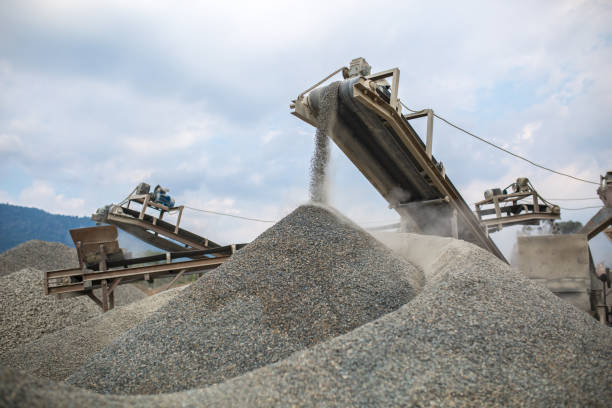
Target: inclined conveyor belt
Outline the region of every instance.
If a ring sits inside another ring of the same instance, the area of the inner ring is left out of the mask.
[[[505,261],[504,257],[479,222],[445,173],[443,166],[427,154],[425,145],[416,132],[399,111],[391,106],[384,93],[373,90],[366,78],[360,77],[342,81],[339,87],[336,114],[329,136],[379,192],[400,215],[405,229],[431,235],[454,236],[482,247]],[[296,100],[293,114],[314,125],[325,87],[313,90],[308,97]]]

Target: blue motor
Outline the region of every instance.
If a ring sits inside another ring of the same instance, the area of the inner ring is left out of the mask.
[[[175,203],[174,199],[167,193],[171,190],[167,188],[157,185],[154,190],[152,196],[152,200],[157,203],[165,206],[173,209]]]

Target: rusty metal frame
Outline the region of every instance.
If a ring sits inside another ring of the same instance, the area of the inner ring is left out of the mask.
[[[113,205],[109,210],[107,216],[101,221],[114,225],[144,241],[150,244],[165,250],[176,251],[182,249],[177,243],[183,244],[186,248],[201,249],[207,249],[221,246],[220,245],[206,238],[181,228],[178,223],[175,225],[153,216],[131,208],[128,206]],[[180,221],[181,210],[178,221]]]
[[[377,113],[395,132],[399,137],[423,170],[422,176],[432,180],[430,184],[438,190],[442,196],[449,198],[449,204],[452,208],[454,216],[452,222],[461,219],[463,225],[471,230],[480,246],[488,250],[504,261],[506,259],[487,235],[483,233],[482,227],[459,193],[448,179],[442,166],[434,161],[428,150],[421,140],[414,134],[407,121],[398,111],[373,91],[365,78],[360,78],[353,86],[353,97],[369,109]],[[402,215],[401,208],[397,208],[398,212]]]
[[[399,103],[398,94],[400,72],[398,68],[393,68],[384,71],[367,76],[364,78],[372,82],[369,83],[375,83],[380,80],[391,77],[391,92],[389,104],[395,111],[400,112],[401,110]]]
[[[448,222],[451,236],[459,234],[462,239],[469,234],[470,241],[486,249],[505,261],[505,258],[483,228],[461,196],[446,175],[444,166],[433,158],[432,152],[433,134],[433,111],[418,112],[423,116],[427,116],[429,124],[427,144],[423,143],[406,119],[401,113],[396,94],[392,94],[388,101],[377,92],[377,85],[374,79],[378,79],[378,73],[368,77],[351,79],[351,98],[358,102],[382,121],[382,125],[396,136],[401,146],[421,170],[419,177],[427,183],[435,192],[434,196],[447,197],[450,214]],[[392,197],[387,187],[395,175],[380,173],[382,169],[368,170],[368,166],[359,160],[367,160],[368,154],[364,146],[345,143],[341,140],[333,140],[337,144],[371,183],[400,215],[403,220],[412,220],[411,209],[403,206]],[[293,115],[316,127],[316,118],[312,108],[312,93],[292,101],[291,106]],[[396,87],[399,77],[399,70],[393,69],[384,73],[396,72],[392,86]]]
[[[604,230],[603,232],[608,239],[612,242],[612,226]]]
[[[44,272],[44,291],[46,295],[70,293],[74,295],[87,295],[106,311],[114,307],[114,291],[118,285],[144,279],[174,277],[173,283],[181,276],[185,274],[198,273],[204,270],[215,268],[229,259],[231,255],[222,256],[170,263],[129,268],[105,269],[94,271],[87,269],[76,268]],[[92,292],[96,288],[102,288],[102,299],[98,299]]]
[[[159,203],[157,203],[151,200],[151,194],[150,193],[146,194],[138,195],[133,195],[128,199],[127,206],[128,210],[130,208],[130,204],[133,202],[139,203],[141,205],[141,209],[138,218],[139,220],[143,220],[145,216],[147,208],[153,208],[159,210],[160,214],[159,218],[151,216],[153,220],[151,224],[156,225],[157,220],[162,220],[164,213],[171,213],[178,212],[177,222],[174,226],[174,234],[178,234],[180,222],[182,217],[184,206],[168,207]]]
[[[504,226],[519,225],[531,225],[539,223],[542,220],[555,220],[560,218],[560,212],[556,206],[554,207],[538,200],[538,193],[534,190],[518,192],[498,195],[475,203],[475,214],[482,225],[486,228],[489,233],[501,230]],[[526,212],[525,214],[509,215],[503,215],[517,207],[522,207]],[[531,203],[521,203],[518,201],[531,198]],[[505,203],[511,203],[510,205],[500,206]],[[493,218],[484,218],[492,214]],[[487,206],[492,206],[492,208],[483,208]]]

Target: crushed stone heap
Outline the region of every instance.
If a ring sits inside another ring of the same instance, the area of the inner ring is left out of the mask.
[[[87,320],[102,313],[100,308],[92,301],[84,296],[60,299],[55,296],[45,295],[43,291],[43,271],[31,268],[27,268],[8,275],[0,277],[0,353],[3,353],[19,345],[33,341],[44,335]]]
[[[122,307],[117,307],[101,315],[43,336],[32,342],[20,345],[15,348],[0,354],[0,365],[16,368],[39,377],[49,378],[60,381],[65,379],[81,366],[86,359],[110,343],[123,332],[143,321],[180,292],[185,287],[177,287],[137,301]]]
[[[32,268],[45,271],[78,267],[78,262],[76,250],[58,242],[49,242],[38,240],[30,240],[6,251],[0,254],[0,277],[27,268]]]
[[[367,233],[327,208],[308,205],[300,207],[265,232],[250,244],[232,256],[228,262],[201,278],[146,321],[123,334],[115,342],[96,354],[68,379],[70,383],[103,393],[146,394],[178,391],[218,383],[283,359],[295,352],[343,334],[398,308],[413,298],[422,282],[422,271],[395,256]]]
[[[579,406],[608,407],[612,397],[609,375],[612,364],[612,329],[603,326],[586,314],[560,299],[543,287],[531,282],[484,250],[462,241],[445,242],[443,250],[435,254],[436,259],[421,260],[426,267],[426,284],[422,292],[408,304],[352,331],[296,353],[281,361],[213,386],[184,392],[151,396],[125,396],[103,395],[64,384],[22,375],[9,369],[0,369],[0,405],[24,407],[98,406],[103,407],[152,407],[175,406],[203,407],[336,406],[445,406],[468,407]]]

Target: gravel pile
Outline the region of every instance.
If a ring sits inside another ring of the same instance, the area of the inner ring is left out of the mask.
[[[26,268],[32,268],[45,271],[78,267],[78,261],[75,249],[60,243],[36,240],[32,240],[23,243],[0,254],[0,277]]]
[[[115,296],[115,307],[119,307],[124,306],[143,299],[148,296],[140,289],[136,286],[131,284],[118,285],[114,290]],[[99,298],[101,298],[101,289],[96,289],[93,293]],[[93,301],[86,298],[91,302]]]
[[[396,256],[367,233],[323,207],[310,205],[300,207],[233,256],[230,261],[201,278],[145,322],[123,334],[115,342],[98,353],[68,379],[70,383],[105,393],[143,394],[177,391],[217,383],[280,360],[295,352],[345,333],[396,309],[413,298],[422,282],[422,272]]]
[[[0,353],[3,353],[21,344],[33,341],[44,335],[84,321],[102,313],[100,308],[88,298],[83,296],[64,299],[59,299],[55,296],[44,295],[43,288],[43,272],[32,268],[26,268],[9,275],[0,277]]]
[[[529,281],[490,254],[475,246],[461,241],[453,241],[437,258],[424,261],[427,284],[420,294],[406,305],[350,332],[296,353],[283,360],[222,383],[205,388],[156,396],[112,396],[99,394],[62,384],[25,377],[6,369],[0,372],[0,403],[22,407],[71,406],[155,407],[170,406],[200,407],[263,406],[518,406],[583,406],[608,407],[612,398],[609,376],[612,365],[612,331],[542,287]]]
[[[0,365],[12,367],[34,375],[60,381],[66,378],[82,365],[85,360],[111,342],[122,333],[140,323],[178,294],[185,286],[160,293],[122,307],[118,307],[106,313],[83,322],[48,334],[30,343],[18,346],[14,349],[0,353]]]

